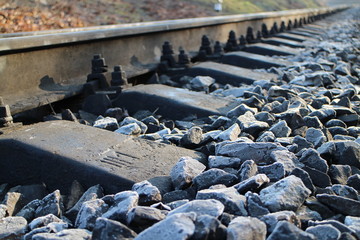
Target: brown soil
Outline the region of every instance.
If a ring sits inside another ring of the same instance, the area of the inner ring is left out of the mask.
[[[186,1],[158,0],[137,0],[135,5],[133,0],[104,0],[100,1],[96,0],[60,0],[0,0],[0,33],[7,33],[57,29],[75,27],[81,27],[135,22],[150,21],[170,19],[189,18],[207,16],[213,16],[217,14],[204,6]]]

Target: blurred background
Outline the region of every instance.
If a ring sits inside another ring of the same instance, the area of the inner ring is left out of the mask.
[[[138,22],[200,17],[223,15],[260,12],[265,11],[274,11],[292,9],[320,7],[330,5],[353,3],[360,3],[360,0],[254,0],[250,1],[240,0],[223,0],[221,5],[222,9],[219,13],[213,9],[219,0],[100,0],[12,0],[0,0],[0,33],[8,33],[79,27]]]

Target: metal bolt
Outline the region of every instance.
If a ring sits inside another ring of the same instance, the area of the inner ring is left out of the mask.
[[[115,65],[117,66],[114,66],[114,70],[111,74],[112,79],[111,80],[111,86],[117,86],[126,85],[128,84],[127,79],[126,72],[121,69],[123,68],[119,65]]]
[[[107,72],[107,67],[105,63],[105,59],[101,57],[101,54],[95,54],[93,57],[92,62],[91,60],[92,66],[92,73],[100,73]]]
[[[211,44],[209,38],[205,35],[202,36],[202,37],[200,50],[198,51],[203,51],[203,49],[206,53],[206,55],[212,55],[212,51]]]
[[[162,51],[161,62],[165,62],[169,67],[176,67],[176,63],[175,58],[173,55],[174,54],[172,45],[167,41],[166,40],[162,46]]]
[[[261,33],[264,38],[267,38],[269,36],[269,32],[266,24],[264,23],[263,22],[262,27]]]

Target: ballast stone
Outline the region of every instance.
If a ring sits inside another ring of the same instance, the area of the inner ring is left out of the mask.
[[[190,157],[183,157],[179,159],[179,160],[176,164],[172,169],[170,173],[171,178],[174,185],[175,189],[182,189],[190,185],[193,179],[198,175],[203,172],[206,168],[207,167],[198,161]]]
[[[266,143],[258,142],[254,143],[242,142],[238,142],[224,142],[216,145],[215,150],[216,155],[239,158],[243,160],[254,160],[257,165],[262,163],[269,164],[270,162],[270,155],[273,151],[280,150],[288,150],[284,147],[283,147],[278,143]]]
[[[271,212],[275,212],[285,210],[289,210],[296,211],[304,202],[307,197],[311,194],[310,190],[306,188],[301,179],[295,176],[291,175],[279,181],[268,187],[261,190],[260,193],[260,198],[264,204]]]
[[[227,230],[227,239],[231,240],[234,239],[250,240],[255,239],[259,240],[266,239],[266,233],[267,231],[265,223],[256,218],[250,217],[245,217],[241,216],[233,219],[230,223]]]
[[[168,239],[177,240],[185,240],[194,234],[195,226],[194,222],[196,218],[196,214],[192,213],[180,213],[169,216],[165,219],[143,231],[134,239],[137,240],[170,240]]]

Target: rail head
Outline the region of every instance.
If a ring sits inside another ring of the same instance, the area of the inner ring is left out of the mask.
[[[33,32],[6,34],[0,35],[0,55],[5,55],[9,53],[25,51],[32,49],[85,42],[96,41],[104,39],[119,38],[137,35],[148,34],[194,28],[198,28],[239,22],[254,21],[283,17],[300,15],[299,16],[307,15],[312,16],[322,14],[344,9],[350,7],[346,5],[329,8],[304,9],[273,12],[267,12],[248,14],[222,16],[185,19],[160,21],[125,24],[91,27],[69,29],[53,30]]]

